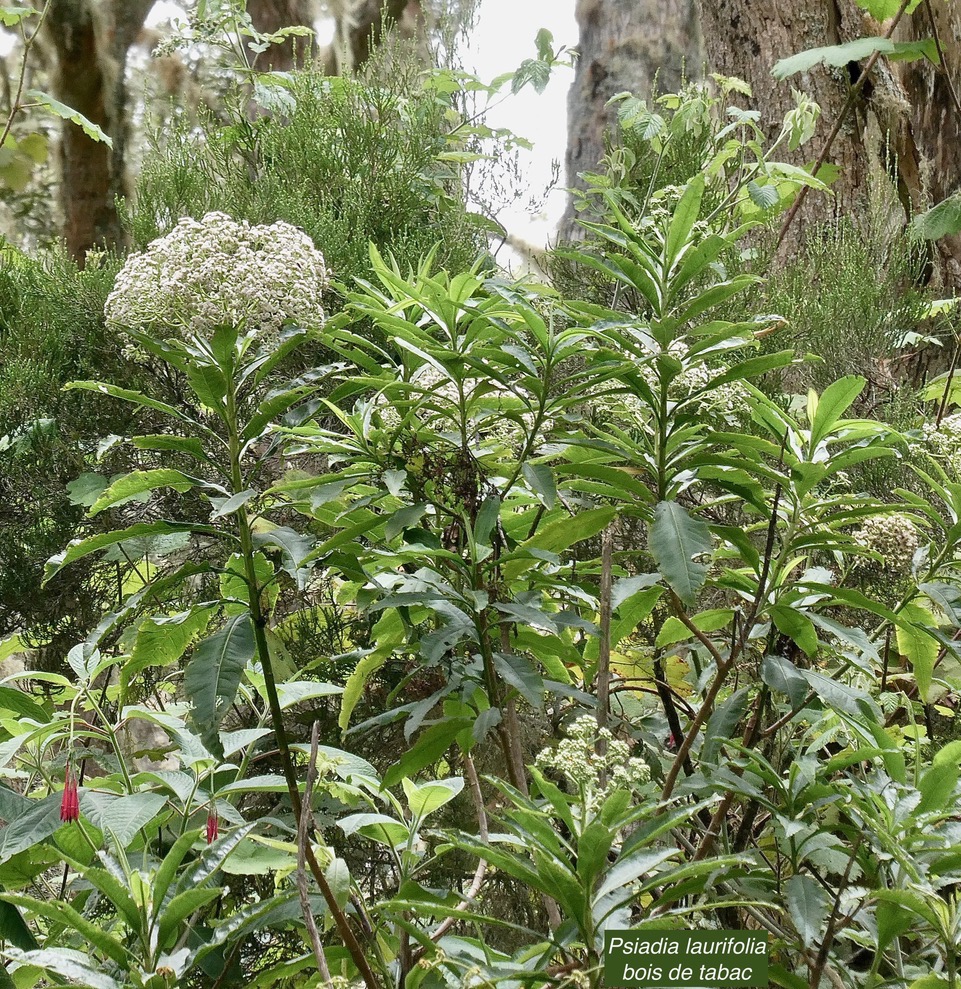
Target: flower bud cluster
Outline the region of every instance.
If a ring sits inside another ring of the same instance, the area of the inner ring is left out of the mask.
[[[556,746],[542,750],[537,756],[536,766],[560,772],[581,793],[587,812],[592,814],[599,810],[609,792],[619,789],[633,789],[651,781],[650,767],[642,760],[630,755],[630,747],[625,741],[615,738],[607,728],[599,728],[594,717],[586,715],[576,719],[568,729],[568,737],[558,742]],[[606,750],[602,755],[598,751],[598,741],[606,741]]]
[[[329,281],[324,258],[304,232],[285,222],[254,226],[213,211],[199,220],[183,217],[167,235],[152,242],[145,251],[128,257],[105,304],[107,323],[164,335],[199,334],[226,322],[257,333],[262,339],[276,335],[287,321],[307,328],[320,325],[324,317],[320,298]]]
[[[868,517],[853,535],[855,540],[865,548],[881,555],[883,559],[882,564],[888,570],[903,572],[909,571],[915,553],[920,545],[920,534],[918,528],[910,517],[901,512]]]
[[[926,422],[922,428],[922,437],[925,448],[946,467],[949,473],[956,475],[961,474],[961,411],[943,418],[940,423]]]

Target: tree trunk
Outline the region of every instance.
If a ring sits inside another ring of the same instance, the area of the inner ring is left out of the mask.
[[[88,0],[51,0],[46,24],[57,59],[54,87],[55,97],[102,128],[113,140],[113,149],[88,137],[78,125],[64,121],[60,145],[61,190],[64,218],[63,235],[69,252],[82,266],[87,250],[98,246],[119,246],[122,235],[115,199],[126,194],[125,155],[127,136],[125,69],[128,49],[138,35],[152,3],[148,0],[116,0],[108,6],[94,5]]]
[[[656,86],[659,92],[678,90],[684,78],[699,77],[701,64],[700,33],[693,0],[577,0],[576,15],[579,27],[579,57],[568,99],[569,132],[566,165],[568,187],[582,187],[578,173],[595,170],[606,151],[605,136],[617,116],[607,105],[608,99],[625,90],[645,98]],[[576,232],[571,206],[560,226],[562,238],[567,239]]]
[[[961,114],[945,72],[926,62],[891,63],[881,58],[846,119],[827,159],[841,169],[832,187],[833,197],[809,194],[791,232],[788,247],[798,244],[806,226],[841,214],[856,216],[867,207],[872,178],[888,172],[906,209],[918,209],[942,199],[961,184]],[[755,91],[752,106],[761,112],[761,124],[772,138],[778,133],[782,116],[793,104],[792,88],[800,89],[820,103],[822,114],[815,140],[793,156],[794,164],[811,163],[839,115],[864,64],[853,62],[840,69],[819,65],[779,84],[770,73],[776,60],[810,48],[841,44],[859,37],[882,35],[884,29],[847,0],[700,0],[700,10],[710,69],[747,80]],[[936,4],[932,6],[948,74],[957,79],[961,65],[961,14],[956,5]],[[947,238],[938,245],[942,256],[940,275],[949,286],[961,285],[961,238]],[[904,40],[932,37],[926,2],[911,17],[903,19],[894,38]]]
[[[958,87],[961,83],[961,9],[955,4],[925,2],[906,25],[898,27],[896,40],[913,40],[935,36],[942,54],[942,67],[937,67],[926,61],[895,63],[894,70],[910,105],[910,109],[900,115],[895,146],[901,166],[900,170],[910,208],[922,210],[943,200],[961,187],[961,110]],[[941,261],[939,272],[946,288],[961,289],[961,236],[945,237],[937,245]]]
[[[423,38],[426,34],[426,22],[421,0],[337,0],[330,4],[336,23],[335,39],[326,57],[327,71],[332,74],[348,73],[357,70],[370,58],[372,53],[388,33],[396,29],[402,38]]]
[[[290,26],[302,26],[313,27],[316,14],[316,3],[312,0],[248,0],[247,9],[255,28],[262,33],[273,33]],[[257,58],[256,68],[261,71],[273,70],[287,72],[304,65],[313,55],[315,50],[312,37],[291,36],[281,44],[272,45]]]

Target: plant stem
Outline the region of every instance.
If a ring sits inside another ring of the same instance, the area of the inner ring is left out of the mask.
[[[235,516],[243,561],[250,613],[254,632],[256,653],[261,665],[272,723],[294,817],[299,823],[304,812],[292,759],[266,636],[266,621],[261,602],[261,592],[255,568],[253,540],[246,505],[241,505]],[[368,989],[380,989],[379,984],[353,931],[310,847],[305,844],[304,855],[344,942]],[[225,407],[229,443],[231,496],[245,490],[241,459],[241,443],[238,431],[236,387],[229,375]]]

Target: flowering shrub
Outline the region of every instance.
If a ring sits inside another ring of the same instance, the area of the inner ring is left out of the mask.
[[[304,232],[285,222],[254,226],[214,211],[199,220],[183,217],[168,234],[152,242],[144,252],[129,256],[104,307],[109,324],[163,333],[197,333],[222,323],[241,324],[264,339],[276,334],[288,320],[305,327],[318,326],[324,318],[320,298],[329,281],[324,258]]]

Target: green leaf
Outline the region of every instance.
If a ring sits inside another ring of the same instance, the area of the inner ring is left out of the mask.
[[[948,810],[955,805],[954,793],[959,777],[959,768],[955,765],[944,763],[930,766],[922,776],[918,784],[918,789],[921,794],[921,800],[915,813],[921,814],[936,811]]]
[[[856,39],[841,45],[813,48],[778,61],[771,70],[776,79],[783,80],[797,73],[806,71],[821,63],[836,67],[842,67],[851,62],[858,62],[871,56],[874,52],[891,53],[896,51],[895,42],[881,37],[866,37]]]
[[[458,734],[466,729],[468,732],[473,726],[473,720],[465,717],[457,717],[444,720],[432,725],[423,731],[412,748],[390,767],[383,779],[383,788],[393,787],[405,777],[413,776],[421,770],[437,762],[454,742]]]
[[[463,778],[455,777],[449,779],[430,781],[423,784],[418,784],[405,777],[402,782],[410,811],[416,817],[422,819],[446,804],[462,791],[464,784]]]
[[[788,909],[795,927],[805,947],[809,948],[816,943],[826,923],[832,907],[831,899],[826,891],[811,877],[805,874],[797,874],[788,879],[785,886]]]
[[[50,558],[46,565],[43,586],[64,567],[88,555],[129,540],[167,535],[177,533],[201,533],[209,535],[221,535],[218,531],[210,527],[188,523],[178,523],[160,521],[149,523],[138,523],[125,529],[102,533],[84,539],[72,541],[64,552]]]
[[[515,654],[507,654],[498,652],[494,654],[494,664],[498,673],[503,680],[518,691],[531,706],[539,710],[543,704],[543,696],[546,688],[542,678],[530,661],[526,657]]]
[[[35,8],[18,5],[2,5],[0,8],[0,22],[7,27],[12,27],[18,24],[24,19],[28,17],[37,15],[39,11]]]
[[[394,847],[407,841],[410,836],[410,829],[402,822],[383,814],[367,812],[349,815],[339,820],[338,825],[348,837],[354,834],[359,834],[390,847]]]
[[[755,181],[750,181],[747,186],[748,195],[752,203],[762,209],[768,209],[776,205],[780,201],[780,196],[776,187],[772,185],[760,185]]]
[[[0,709],[15,713],[21,717],[30,719],[42,724],[49,723],[51,719],[50,714],[39,704],[21,690],[7,686],[0,686]]]
[[[178,661],[195,638],[204,632],[213,615],[212,608],[199,607],[172,615],[155,615],[144,620],[138,629],[130,657],[121,670],[122,683],[129,684],[135,675],[148,667],[163,667]]]
[[[859,375],[848,375],[832,383],[816,401],[816,408],[811,425],[811,449],[815,449],[829,434],[838,422],[843,414],[860,394],[867,380]]]
[[[163,468],[152,470],[138,470],[130,472],[108,486],[97,499],[88,512],[91,517],[96,515],[107,507],[159,488],[171,488],[181,493],[195,486],[205,486],[203,481],[184,474],[179,470]]]
[[[673,269],[675,263],[690,238],[694,225],[698,218],[705,187],[705,176],[699,172],[688,183],[674,211],[667,234],[665,252],[668,269]]]
[[[856,0],[857,6],[866,11],[877,21],[881,23],[895,16],[901,8],[901,0]],[[919,5],[922,0],[910,0],[904,10],[905,15],[911,14]]]
[[[113,147],[111,138],[105,133],[101,127],[91,121],[81,113],[41,91],[32,88],[25,95],[25,101],[32,101],[42,106],[55,115],[81,127],[84,132],[91,140],[104,143],[109,147]]]
[[[712,542],[709,527],[702,521],[693,519],[683,507],[674,501],[662,501],[656,507],[654,521],[651,526],[649,543],[651,551],[662,575],[683,603],[689,607],[694,604],[697,594],[705,582],[709,564],[694,562],[694,557],[709,555],[712,549]]]
[[[45,918],[55,924],[59,924],[80,934],[82,938],[97,948],[107,957],[124,967],[128,962],[127,953],[122,943],[110,936],[103,928],[87,919],[68,903],[54,899],[42,900],[31,896],[11,893],[1,893],[0,898],[7,902]]]
[[[406,634],[405,627],[400,615],[395,609],[384,612],[372,628],[372,641],[377,643],[376,648],[359,660],[356,667],[347,679],[341,701],[341,710],[338,721],[342,733],[347,731],[351,715],[362,695],[368,681],[387,661],[394,649],[404,641]]]
[[[40,947],[32,932],[24,920],[18,908],[9,902],[0,902],[0,939],[10,943],[23,950],[32,950]]]
[[[931,687],[935,665],[940,651],[939,643],[927,630],[938,627],[934,617],[929,610],[914,602],[910,602],[902,608],[898,614],[900,621],[896,630],[898,649],[911,663],[917,684],[920,699],[925,702]]]
[[[553,509],[557,496],[556,486],[551,468],[545,465],[537,465],[525,463],[522,467],[523,476],[532,490],[547,509]]]
[[[961,192],[956,192],[925,212],[914,217],[909,228],[914,235],[929,240],[937,240],[946,236],[953,236],[961,231]]]
[[[278,847],[262,845],[254,840],[241,844],[221,866],[222,872],[232,875],[266,875],[277,872],[289,872],[296,866],[296,855],[291,851]]]
[[[159,917],[158,932],[158,944],[161,949],[171,948],[179,933],[182,923],[201,907],[222,895],[223,889],[219,887],[203,887],[184,890],[176,895],[163,909]]]
[[[222,745],[219,735],[219,727],[226,709],[233,703],[246,665],[253,659],[255,652],[254,628],[249,613],[245,612],[228,621],[224,628],[201,642],[196,648],[185,672],[184,688],[192,704],[191,719],[209,751],[222,757]]]
[[[61,826],[60,815],[61,793],[54,793],[40,801],[29,801],[29,807],[10,818],[6,812],[2,815],[9,820],[8,824],[0,830],[0,863],[6,862],[19,853],[47,839]]]
[[[2,954],[23,966],[34,966],[69,980],[74,983],[92,989],[122,989],[121,984],[103,972],[103,966],[97,961],[84,953],[64,948],[56,948],[25,952],[15,948],[9,948]]]
[[[773,621],[778,630],[797,644],[809,657],[814,656],[818,648],[818,637],[811,619],[803,612],[785,605],[778,604],[769,609]]]
[[[741,688],[731,695],[712,712],[705,729],[705,738],[701,753],[701,761],[709,763],[715,762],[721,750],[722,741],[732,738],[738,724],[746,713],[750,692],[748,688]]]
[[[81,795],[81,809],[89,821],[106,835],[112,835],[120,849],[126,849],[136,836],[138,831],[151,823],[166,805],[166,798],[158,794],[146,792],[119,796],[85,789]]]

